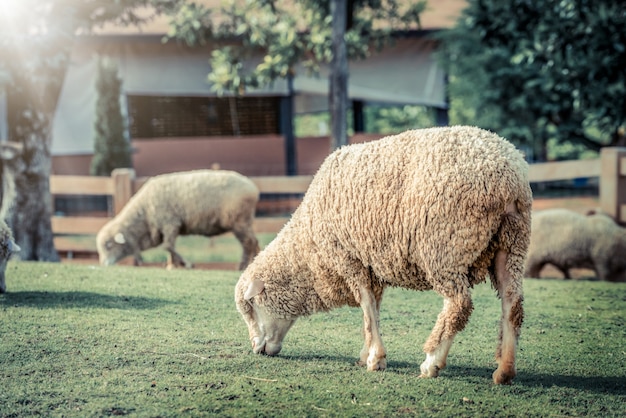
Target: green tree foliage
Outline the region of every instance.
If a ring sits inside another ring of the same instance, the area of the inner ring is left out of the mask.
[[[295,71],[296,63],[314,74],[322,63],[329,63],[332,57],[330,0],[303,0],[291,2],[273,0],[247,1],[231,1],[218,9],[211,9],[201,4],[183,2],[172,18],[168,37],[182,40],[189,45],[202,45],[212,41],[219,46],[212,53],[210,61],[212,70],[207,77],[216,93],[222,94],[229,92],[240,94],[248,89],[266,85]],[[396,0],[349,0],[348,30],[345,36],[349,58],[365,58],[373,47],[380,47],[388,41],[393,30],[419,28],[419,15],[426,6],[426,1],[407,2]],[[264,55],[254,66],[245,65],[247,60],[259,53]]]
[[[431,127],[436,125],[434,110],[426,106],[412,105],[391,105],[369,104],[363,109],[364,115],[364,132],[383,134],[396,134],[407,130]],[[296,137],[304,137],[327,136],[330,123],[330,112],[318,112],[296,115],[295,120]],[[354,134],[352,109],[348,109],[348,135]]]
[[[425,106],[411,105],[388,106],[376,105],[370,105],[365,110],[365,131],[386,134],[396,134],[408,130],[435,126],[435,119],[434,110]]]
[[[96,84],[98,95],[96,106],[96,114],[94,148],[94,155],[91,162],[90,174],[100,176],[109,176],[115,168],[127,168],[132,166],[131,149],[126,133],[126,122],[121,110],[120,99],[122,82],[118,75],[118,69],[117,64],[107,57],[100,57],[98,64],[98,74]]]
[[[331,63],[329,106],[331,110],[331,148],[347,143],[347,122],[344,117],[347,113],[347,58],[365,58],[373,47],[379,47],[389,41],[392,30],[419,28],[419,15],[425,8],[426,1],[404,2],[397,0],[308,0],[289,2],[270,0],[257,1],[236,1],[215,11],[193,3],[183,5],[173,19],[169,36],[183,40],[190,45],[203,44],[210,41],[218,45],[211,57],[211,71],[208,76],[214,91],[221,95],[227,92],[242,94],[249,89],[267,85],[280,78],[288,78],[295,73],[297,64],[303,66],[308,73],[316,73],[322,63]],[[333,61],[333,52],[338,59]],[[250,65],[255,59],[259,61]]]
[[[3,1],[0,13],[0,89],[6,93],[8,105],[9,139],[22,145],[22,154],[18,157],[21,170],[15,176],[17,195],[8,220],[20,249],[19,257],[28,260],[57,261],[58,256],[54,248],[50,217],[52,212],[49,179],[51,168],[51,144],[52,122],[75,38],[106,22],[114,22],[120,25],[138,24],[152,17],[144,9],[138,14],[139,7],[151,4],[155,6],[153,15],[173,5],[178,0],[118,0],[109,2],[89,0],[20,0],[16,1]]]
[[[451,118],[452,122],[469,123],[495,130],[521,145],[533,147],[535,159],[544,160],[548,157],[548,146],[566,151],[569,157],[584,150],[598,151],[603,146],[626,145],[626,25],[626,3],[612,0],[469,0],[468,6],[454,29],[443,34],[444,47],[442,56],[450,74]]]

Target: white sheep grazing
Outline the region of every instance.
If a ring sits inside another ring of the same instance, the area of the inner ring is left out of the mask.
[[[168,253],[167,269],[179,266],[192,267],[175,250],[175,241],[179,235],[201,235],[209,237],[231,231],[242,244],[243,252],[240,269],[244,269],[259,251],[259,245],[252,228],[256,207],[260,193],[255,184],[248,178],[236,172],[223,170],[197,170],[160,175],[150,178],[130,200],[118,215],[101,228],[97,236],[97,247],[101,265],[112,265],[123,258],[131,255],[141,261],[141,251],[161,245]]]
[[[13,236],[11,231],[7,224],[2,220],[0,220],[0,294],[6,292],[6,280],[5,275],[7,264],[12,255],[20,251],[20,247],[14,242]]]
[[[583,215],[567,209],[549,209],[533,213],[531,239],[526,266],[525,276],[538,278],[543,267],[547,264],[551,264],[561,271],[568,280],[570,278],[569,269],[574,268],[585,268],[594,270],[599,280],[616,281],[626,281],[626,229],[620,226],[604,212],[599,212],[587,215]]]
[[[364,317],[364,343],[359,362],[370,370],[385,369],[386,355],[379,329],[379,311],[384,289],[391,285],[417,290],[432,289],[444,297],[443,309],[424,347],[426,359],[421,366],[422,377],[436,377],[444,367],[454,336],[466,326],[473,308],[470,289],[488,276],[502,301],[501,331],[496,356],[499,365],[492,377],[497,384],[510,383],[516,373],[515,365],[516,347],[523,319],[522,273],[529,239],[532,196],[527,176],[528,167],[521,153],[509,142],[492,133],[474,127],[450,127],[410,131],[369,143],[346,146],[332,153],[321,166],[297,210],[277,236],[255,259],[241,275],[235,290],[236,305],[247,325],[254,353],[274,355],[281,351],[283,338],[298,317],[345,305],[362,307]]]

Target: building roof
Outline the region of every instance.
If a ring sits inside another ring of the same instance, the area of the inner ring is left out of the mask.
[[[210,69],[208,58],[211,52],[211,45],[191,49],[175,42],[162,43],[161,39],[168,29],[168,18],[161,16],[140,27],[105,27],[96,32],[98,36],[86,36],[76,43],[55,116],[52,146],[52,154],[57,155],[86,154],[93,151],[92,141],[95,117],[97,63],[94,53],[107,55],[117,60],[123,85],[123,95],[178,96],[215,96],[206,76]],[[372,103],[414,104],[442,108],[447,106],[445,94],[445,75],[432,54],[436,48],[435,41],[427,36],[428,32],[453,26],[466,4],[465,0],[431,0],[427,11],[421,17],[423,29],[410,36],[398,38],[394,45],[372,53],[367,59],[350,61],[349,95],[351,99]],[[305,70],[297,71],[293,81],[296,111],[306,113],[326,110],[328,105],[328,66],[322,65],[319,74],[310,75]],[[248,92],[253,95],[284,96],[289,94],[286,81],[281,79],[270,85]],[[200,0],[204,3],[216,3],[221,0]],[[145,10],[146,16],[152,12]]]

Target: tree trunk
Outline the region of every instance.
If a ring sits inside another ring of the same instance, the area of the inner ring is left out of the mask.
[[[43,261],[60,261],[59,256],[54,246],[51,223],[52,207],[52,197],[50,191],[49,177],[51,173],[51,154],[50,147],[52,131],[51,115],[40,111],[30,110],[28,117],[30,124],[21,124],[18,135],[23,147],[22,153],[18,158],[15,175],[15,185],[18,192],[13,204],[9,210],[7,221],[13,231],[15,240],[21,249],[19,256],[22,260]]]
[[[293,74],[291,70],[287,76],[288,96],[283,99],[281,105],[281,132],[285,138],[286,171],[287,176],[293,176],[298,174],[296,140],[294,130],[294,97]]]
[[[332,24],[332,55],[330,81],[329,110],[331,121],[331,152],[336,149],[348,143],[347,132],[348,85],[348,68],[347,49],[345,39],[347,16],[347,0],[332,0],[331,4]]]
[[[536,130],[535,140],[534,145],[534,162],[545,162],[548,160],[547,141],[544,133],[540,131]]]

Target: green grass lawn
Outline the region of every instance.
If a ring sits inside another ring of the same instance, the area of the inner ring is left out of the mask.
[[[234,307],[233,290],[239,273],[231,271],[184,270],[168,271],[163,269],[21,262],[10,262],[7,271],[8,294],[0,295],[0,417],[45,415],[90,417],[120,415],[144,417],[207,416],[387,417],[396,416],[562,417],[567,416],[626,417],[626,285],[593,281],[525,280],[526,314],[518,355],[518,376],[512,386],[495,386],[491,381],[500,304],[487,284],[474,290],[475,311],[466,329],[455,339],[446,368],[438,379],[418,379],[423,356],[421,348],[443,303],[435,293],[388,289],[382,304],[381,325],[390,363],[385,372],[369,372],[354,365],[361,347],[361,312],[354,308],[345,308],[300,319],[286,337],[281,355],[272,358],[252,354],[245,325]]]

